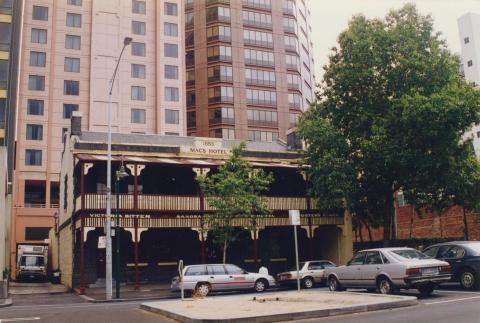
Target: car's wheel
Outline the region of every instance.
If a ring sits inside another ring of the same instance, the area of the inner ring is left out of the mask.
[[[303,279],[303,285],[305,289],[309,289],[313,287],[314,285],[314,281],[312,277],[306,277],[304,278]]]
[[[259,279],[255,282],[254,287],[255,291],[259,293],[262,292],[264,292],[268,287],[268,282],[264,279]]]
[[[195,289],[195,294],[201,297],[205,297],[209,294],[211,290],[211,286],[207,283],[198,283]]]
[[[423,285],[425,286],[420,286],[418,287],[418,291],[419,291],[422,297],[426,297],[431,295],[433,292],[435,288],[435,286],[433,285]]]
[[[391,281],[386,277],[384,276],[380,276],[377,281],[377,286],[380,294],[393,294],[395,290],[395,287]]]
[[[460,276],[460,282],[461,286],[465,289],[479,289],[480,282],[477,278],[477,276],[473,270],[467,269],[462,272]]]
[[[338,280],[335,276],[332,276],[328,278],[328,286],[330,291],[342,291],[343,289],[343,288]]]

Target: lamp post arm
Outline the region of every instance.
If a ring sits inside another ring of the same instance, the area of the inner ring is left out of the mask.
[[[125,49],[127,45],[124,44],[124,45],[121,51],[120,55],[118,59],[115,67],[114,72],[110,81],[110,85],[111,85],[109,92],[109,95],[111,95],[113,90],[114,83],[118,69],[121,58]]]

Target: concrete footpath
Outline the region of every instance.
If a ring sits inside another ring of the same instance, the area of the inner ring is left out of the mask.
[[[273,293],[209,297],[201,299],[169,300],[150,302],[141,304],[140,309],[160,314],[169,318],[185,322],[270,322],[305,319],[373,311],[410,306],[418,304],[417,297],[404,296],[341,292],[316,291],[312,290],[306,291],[299,292],[295,291],[277,292]]]
[[[87,288],[84,295],[79,295],[84,299],[89,302],[95,303],[131,301],[152,300],[167,299],[178,298],[179,293],[171,293],[170,284],[164,283],[160,283],[156,284],[149,284],[141,285],[139,290],[135,290],[133,285],[130,284],[121,286],[120,291],[120,299],[115,298],[116,295],[115,284],[113,286],[113,299],[107,301],[105,297],[105,287],[103,286],[99,287]]]

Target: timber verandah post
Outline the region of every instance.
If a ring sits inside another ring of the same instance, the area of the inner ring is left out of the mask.
[[[312,226],[311,209],[311,199],[308,193],[309,185],[309,181],[308,176],[306,172],[302,172],[302,175],[305,181],[306,204],[308,225],[308,233],[307,235],[309,243],[309,253],[310,259],[313,259],[313,230]]]
[[[81,204],[81,208],[82,210],[85,209],[85,163],[83,162],[81,162],[80,167],[80,192]]]
[[[138,254],[138,218],[134,216],[134,254],[135,274],[135,281],[134,288],[135,290],[139,290],[140,286],[139,279]]]
[[[85,292],[85,254],[84,237],[85,217],[82,213],[81,217],[80,232],[80,293],[82,296]],[[82,169],[82,173],[83,175],[83,171]]]

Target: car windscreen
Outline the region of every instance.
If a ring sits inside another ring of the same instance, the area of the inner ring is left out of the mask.
[[[287,271],[296,271],[297,269],[296,265],[295,264],[291,266]],[[299,265],[299,270],[300,270],[304,267],[305,263],[306,262],[300,262]]]
[[[40,256],[22,256],[21,259],[20,265],[25,266],[43,266],[44,264],[44,258]]]
[[[480,256],[480,243],[471,243],[466,245],[471,252],[473,254],[471,255]]]
[[[403,249],[401,250],[393,250],[392,253],[406,259],[428,259],[429,257],[422,253],[416,250],[412,249]]]

